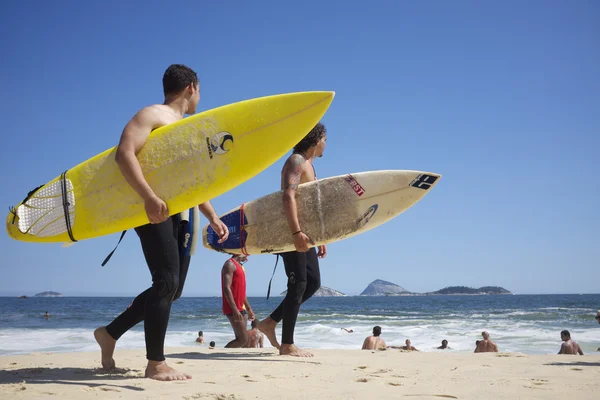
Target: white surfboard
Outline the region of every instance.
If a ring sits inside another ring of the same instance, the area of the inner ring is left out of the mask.
[[[405,170],[379,170],[325,178],[298,186],[296,198],[300,225],[303,231],[318,245],[331,243],[356,235],[374,228],[390,220],[407,210],[420,200],[439,182],[441,175],[435,173]],[[244,204],[220,217],[228,227],[230,232],[228,240],[223,243],[218,244],[218,237],[209,225],[203,228],[203,245],[207,248],[218,251],[236,254],[251,254],[278,253],[295,250],[292,237],[283,208],[282,191],[278,191]]]

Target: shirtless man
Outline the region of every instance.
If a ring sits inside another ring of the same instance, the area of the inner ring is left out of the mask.
[[[247,344],[245,347],[250,348],[263,348],[263,342],[264,336],[258,329],[258,322],[255,318],[251,324],[251,329],[247,331],[247,335],[248,339]]]
[[[185,114],[194,114],[200,98],[200,90],[197,75],[190,67],[179,64],[175,64],[168,67],[163,76],[164,102],[143,108],[128,122],[123,131],[115,155],[115,159],[125,179],[143,201],[149,223],[134,229],[139,237],[146,261],[152,276],[152,286],[137,296],[127,309],[108,325],[97,328],[93,333],[101,349],[101,362],[104,370],[113,370],[115,366],[113,355],[117,340],[126,332],[140,322],[144,320],[147,366],[145,372],[147,378],[166,381],[191,379],[190,375],[179,372],[167,365],[164,356],[164,342],[172,303],[181,295],[190,260],[189,256],[179,254],[179,244],[183,239],[178,213],[170,217],[166,202],[157,196],[146,180],[137,156],[153,130],[182,119]],[[209,201],[198,206],[200,210],[220,237],[221,243],[228,238],[227,228],[220,220]]]
[[[282,199],[290,233],[293,239],[296,251],[282,253],[286,274],[288,278],[286,297],[270,316],[262,320],[257,328],[266,335],[272,345],[280,350],[280,355],[286,355],[302,357],[313,357],[312,353],[298,348],[294,343],[294,332],[297,318],[301,305],[311,297],[320,288],[321,282],[318,258],[326,257],[326,245],[318,246],[318,254],[315,249],[313,240],[308,236],[310,232],[303,232],[299,222],[296,200],[296,190],[300,184],[316,180],[316,176],[313,164],[314,159],[323,155],[326,142],[326,130],[323,124],[319,123],[294,147],[293,153],[286,161],[283,167],[281,176]],[[277,341],[275,333],[275,326],[283,319],[281,347]]]
[[[577,355],[584,355],[581,349],[577,343],[571,339],[570,332],[567,330],[562,330],[561,333],[561,338],[563,341],[561,348],[558,354]]]
[[[385,341],[380,337],[381,333],[381,327],[376,325],[373,329],[373,335],[366,338],[365,339],[361,350],[375,350],[383,348],[387,348]]]
[[[415,347],[411,345],[411,343],[410,339],[406,339],[405,344],[405,346],[401,346],[401,349],[411,351],[419,351]]]
[[[482,334],[483,340],[480,340],[477,344],[477,346],[474,352],[474,353],[491,352],[498,352],[498,350],[497,346],[494,342],[489,339],[489,335],[487,331],[483,331]]]

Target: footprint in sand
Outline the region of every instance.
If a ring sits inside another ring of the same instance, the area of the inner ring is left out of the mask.
[[[364,378],[359,378],[361,379],[357,379],[356,382],[363,383],[367,383],[368,381],[368,379]]]
[[[120,392],[120,390],[112,388],[104,387],[100,387],[99,389],[106,392]]]

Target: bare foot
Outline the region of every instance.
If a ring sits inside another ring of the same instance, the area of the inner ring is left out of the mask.
[[[264,334],[265,334],[272,346],[280,350],[280,346],[278,342],[276,337],[275,328],[277,324],[271,317],[267,317],[261,321],[258,325],[258,329]]]
[[[286,355],[298,357],[313,357],[313,354],[305,350],[303,350],[299,348],[292,344],[291,345],[287,344],[282,344],[280,350],[280,355]]]
[[[158,362],[154,361],[148,361],[148,363],[145,374],[145,377],[153,379],[162,381],[183,380],[192,379],[191,375],[179,372],[172,368],[167,365],[165,361]]]
[[[105,326],[97,328],[94,332],[94,336],[101,349],[101,360],[102,366],[106,371],[110,371],[115,369],[115,362],[113,358],[113,355],[116,343],[116,340],[111,337],[108,333]]]

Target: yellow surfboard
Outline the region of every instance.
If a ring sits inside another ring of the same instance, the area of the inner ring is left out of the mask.
[[[199,113],[153,131],[137,156],[146,179],[157,195],[166,202],[171,216],[215,197],[250,179],[274,163],[303,138],[325,114],[334,97],[334,92],[316,91],[275,95],[238,102]],[[115,146],[70,169],[46,184],[31,191],[21,203],[11,209],[7,216],[6,227],[9,236],[16,240],[32,242],[72,242],[118,232],[148,223],[143,201],[125,180],[115,160]]]

